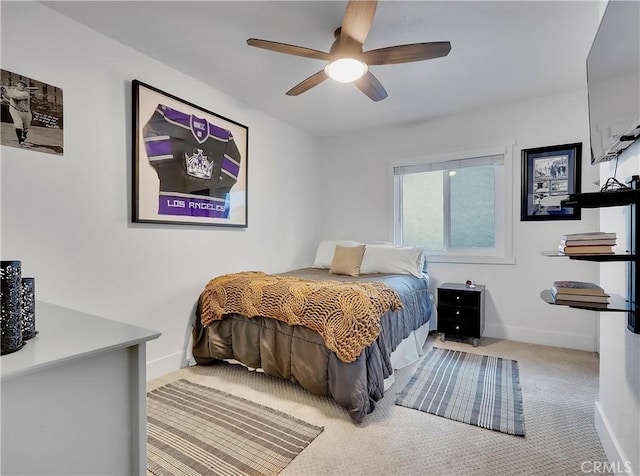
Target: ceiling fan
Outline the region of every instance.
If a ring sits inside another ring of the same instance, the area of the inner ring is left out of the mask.
[[[348,0],[342,24],[334,33],[335,39],[329,51],[325,52],[300,46],[252,38],[247,40],[247,45],[282,53],[327,61],[326,67],[307,78],[285,93],[290,96],[296,96],[321,83],[328,78],[344,82],[353,82],[366,95],[374,101],[380,101],[388,96],[386,90],[370,70],[370,66],[414,62],[447,56],[452,48],[449,41],[407,44],[388,47],[363,52],[363,46],[372,25],[378,1]]]

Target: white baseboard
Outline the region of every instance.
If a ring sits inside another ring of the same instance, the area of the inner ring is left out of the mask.
[[[184,352],[177,352],[153,361],[148,361],[146,365],[146,380],[149,381],[188,366]]]
[[[598,435],[608,460],[611,465],[611,471],[615,474],[624,474],[630,476],[637,476],[639,468],[633,468],[629,460],[625,457],[611,428],[599,402],[595,401],[594,424]]]
[[[539,329],[523,328],[486,324],[483,336],[528,343],[556,347],[594,352],[596,351],[596,340],[595,336],[562,333],[545,331],[544,329]]]

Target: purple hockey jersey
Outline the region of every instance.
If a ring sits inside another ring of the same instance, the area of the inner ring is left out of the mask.
[[[194,115],[184,113],[160,104],[143,129],[144,144],[149,161],[156,171],[160,181],[160,191],[159,214],[200,216],[218,218],[228,218],[229,210],[229,192],[236,183],[240,169],[241,157],[231,132]],[[189,197],[195,195],[203,198]]]

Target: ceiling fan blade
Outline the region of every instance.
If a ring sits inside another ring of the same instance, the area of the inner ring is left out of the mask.
[[[369,71],[363,76],[353,83],[366,95],[375,102],[385,99],[388,95],[386,91],[378,79]]]
[[[286,92],[286,95],[291,96],[296,96],[304,92],[321,83],[329,77],[327,75],[323,69],[319,71],[311,76],[307,78]]]
[[[361,45],[365,42],[373,22],[377,5],[377,1],[370,1],[350,0],[347,5],[341,29],[340,40],[343,43],[347,43],[349,38],[355,40]]]
[[[325,52],[304,47],[260,39],[251,38],[246,41],[248,45],[273,51],[286,54],[324,60],[329,60],[329,54]]]
[[[412,62],[425,60],[447,56],[451,49],[451,45],[449,41],[443,42],[433,42],[410,44],[401,45],[371,50],[363,53],[363,61],[369,65],[379,65],[394,64]]]

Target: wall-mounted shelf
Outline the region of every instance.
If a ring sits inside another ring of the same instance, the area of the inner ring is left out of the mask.
[[[543,300],[549,304],[555,305],[566,306],[579,309],[592,310],[603,312],[628,312],[633,310],[629,301],[625,298],[619,295],[614,294],[610,295],[609,303],[590,303],[560,304],[556,303],[552,295],[550,290],[546,289],[541,291],[540,295]]]
[[[640,334],[640,320],[635,317],[640,316],[639,309],[636,299],[640,296],[640,284],[637,279],[636,273],[640,260],[638,253],[638,238],[640,234],[640,225],[637,219],[637,207],[640,202],[640,176],[632,176],[627,182],[630,188],[613,191],[571,194],[568,199],[560,201],[563,207],[582,208],[600,208],[618,206],[629,206],[628,242],[631,249],[624,252],[609,254],[566,255],[553,251],[546,251],[541,254],[550,257],[565,257],[575,260],[602,262],[626,262],[628,283],[627,284],[627,297],[611,295],[609,304],[582,303],[576,304],[557,304],[551,294],[550,290],[541,291],[541,297],[545,302],[555,305],[562,305],[574,308],[607,312],[627,312],[627,329],[636,334]]]
[[[563,254],[553,251],[545,251],[540,254],[549,257],[562,257],[576,260],[591,261],[601,262],[624,261],[632,261],[637,259],[636,255],[628,252],[608,254],[579,254],[569,255]]]
[[[595,192],[575,194],[570,194],[568,199],[561,201],[562,207],[597,208],[632,205],[637,204],[640,200],[640,190],[632,188],[633,189],[622,189],[604,192]],[[639,176],[633,176],[629,183],[637,182]]]

